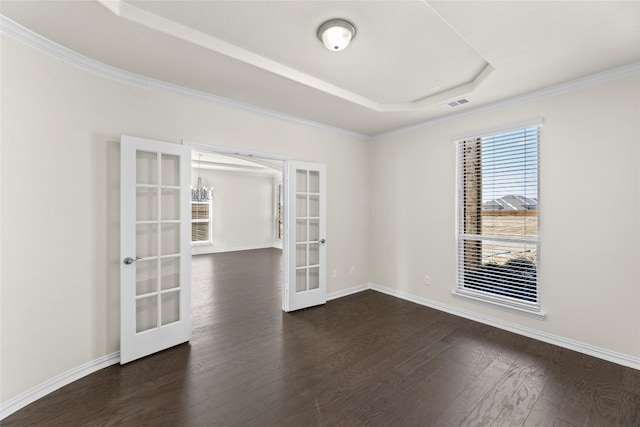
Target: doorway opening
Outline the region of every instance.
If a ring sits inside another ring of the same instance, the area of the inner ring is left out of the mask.
[[[238,282],[247,281],[247,286],[257,286],[256,279],[248,279],[246,274],[261,275],[265,278],[260,286],[271,286],[275,289],[272,295],[279,300],[281,308],[285,309],[285,291],[287,255],[286,185],[288,157],[192,143],[184,143],[192,147],[191,168],[192,200],[192,277],[194,285],[192,302],[196,310],[200,297],[203,303],[217,299],[224,302],[223,295],[206,294],[209,292],[225,292],[224,288],[230,283],[227,277],[216,277],[215,267],[224,265],[225,274],[235,270],[238,275]],[[194,286],[202,280],[216,282],[217,289],[213,290],[214,283],[210,283],[208,289],[200,293]],[[195,316],[204,311],[199,309],[192,312]],[[236,266],[229,269],[229,264]],[[263,269],[261,273],[255,269]]]

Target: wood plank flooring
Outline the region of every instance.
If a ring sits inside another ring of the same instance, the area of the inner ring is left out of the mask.
[[[280,278],[280,250],[269,249],[223,254],[195,256],[193,260],[193,338],[190,344],[184,344],[124,366],[111,366],[60,389],[5,419],[1,424],[8,426],[436,426],[640,426],[640,372],[381,294],[370,290],[329,302],[325,305],[288,314],[281,311]]]

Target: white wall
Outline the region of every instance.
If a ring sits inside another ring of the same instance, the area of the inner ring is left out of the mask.
[[[370,142],[352,137],[181,96],[133,86],[94,75],[2,35],[1,103],[0,214],[0,292],[0,401],[6,401],[60,373],[119,350],[119,137],[124,134],[174,142],[184,139],[251,150],[287,154],[296,159],[327,163],[328,175],[328,269],[338,269],[338,279],[329,279],[328,292],[346,289],[369,281],[471,312],[640,358],[640,128],[639,77],[628,78],[455,120]],[[541,131],[541,291],[546,320],[537,320],[451,297],[455,283],[455,180],[453,135],[541,116],[546,120]],[[423,274],[430,274],[432,286],[421,286]],[[357,275],[347,274],[351,265],[357,268]]]
[[[261,115],[206,101],[129,85],[93,74],[3,35],[1,42],[1,142],[1,247],[0,368],[1,374],[0,401],[4,402],[56,375],[119,350],[119,138],[124,134],[178,143],[182,139],[263,152],[285,154],[299,160],[327,163],[328,189],[327,268],[340,271],[338,278],[328,280],[328,292],[337,291],[367,282],[369,251],[369,142],[355,137]],[[358,275],[345,274],[351,265],[358,266]]]
[[[640,351],[640,78],[636,75],[563,94],[453,120],[372,142],[371,165],[372,241],[371,276],[374,283],[457,309],[630,356],[638,360]],[[543,116],[540,149],[540,281],[542,309],[548,314],[544,321],[453,297],[451,292],[455,287],[455,152],[454,135],[509,124]],[[426,273],[431,276],[431,286],[424,286],[421,281]]]
[[[272,175],[262,175],[202,169],[198,175],[202,177],[203,185],[213,188],[214,199],[212,204],[213,224],[213,243],[209,245],[201,245],[193,246],[192,254],[202,254],[271,247],[275,247],[274,230],[274,181]],[[195,182],[199,172],[195,168],[192,174]]]

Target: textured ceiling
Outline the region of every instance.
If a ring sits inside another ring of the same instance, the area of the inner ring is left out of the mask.
[[[0,14],[42,36],[86,56],[121,69],[273,111],[368,135],[378,134],[640,61],[640,2],[575,2],[395,1],[20,1],[2,0]],[[329,52],[316,37],[316,30],[324,21],[334,18],[348,19],[358,30],[349,48],[339,52]],[[471,102],[453,109],[442,105],[464,97]]]

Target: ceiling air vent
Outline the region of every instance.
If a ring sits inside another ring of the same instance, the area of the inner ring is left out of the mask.
[[[436,110],[437,109],[445,109],[443,110],[454,108],[471,102],[468,98],[461,98],[456,100],[435,105]]]
[[[447,105],[453,108],[470,102],[469,100],[465,98],[461,98],[461,99],[447,103]]]

